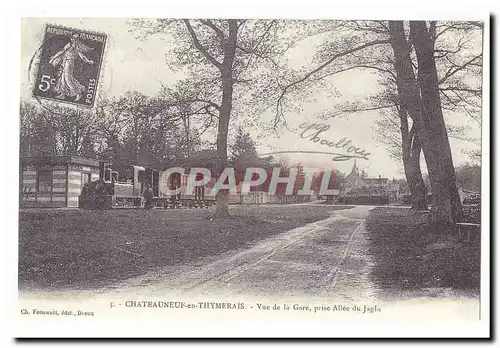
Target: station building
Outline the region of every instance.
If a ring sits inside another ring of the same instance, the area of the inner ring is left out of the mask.
[[[19,195],[20,193],[19,202],[20,207],[78,207],[79,203],[79,196],[85,183],[99,179],[99,161],[97,160],[74,156],[42,156],[38,157],[20,157]]]

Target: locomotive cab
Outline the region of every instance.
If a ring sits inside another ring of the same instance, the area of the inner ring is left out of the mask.
[[[104,178],[102,178],[104,182],[109,183],[117,182],[119,177],[119,176],[117,171],[113,171],[112,168],[108,167],[107,166],[104,170],[103,177]]]
[[[111,171],[111,179],[114,184],[115,190],[115,195],[125,197],[141,197],[145,187],[145,170],[142,166],[127,165],[113,166],[114,171]],[[114,176],[113,173],[117,173]]]

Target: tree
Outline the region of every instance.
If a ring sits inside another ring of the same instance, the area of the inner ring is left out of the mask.
[[[50,109],[22,101],[20,114],[21,118],[21,128],[20,132],[21,142],[21,155],[31,156],[68,155],[81,156],[91,158],[97,158],[102,140],[101,125],[101,120],[98,114],[92,111],[83,110],[75,108],[62,106],[52,106]]]
[[[481,168],[479,165],[471,164],[465,164],[456,168],[456,178],[458,186],[463,189],[477,192],[481,193]]]
[[[424,132],[419,125],[419,121],[421,117],[420,93],[415,79],[411,57],[411,48],[406,38],[404,31],[403,22],[391,21],[389,24],[389,30],[394,58],[394,66],[396,73],[397,99],[397,105],[401,126],[402,152],[405,173],[409,189],[413,200],[412,204],[415,209],[423,209],[426,205],[427,188],[424,183],[420,166],[420,155],[422,147],[422,141],[426,141]],[[413,122],[411,129],[409,125],[409,119]]]
[[[411,22],[412,32],[412,41],[419,41],[419,44],[410,44],[402,22],[366,21],[354,21],[345,23],[344,28],[354,27],[352,36],[346,35],[325,45],[326,49],[321,53],[322,63],[315,68],[290,82],[285,84],[277,100],[276,121],[283,118],[283,108],[286,94],[298,90],[300,85],[316,80],[321,80],[334,74],[357,68],[366,68],[382,71],[392,76],[397,84],[398,94],[396,100],[389,100],[389,105],[379,105],[363,110],[376,110],[396,106],[401,120],[402,149],[407,180],[413,195],[424,197],[425,190],[419,165],[421,147],[423,147],[428,169],[433,172],[430,176],[434,198],[432,220],[452,222],[460,219],[461,211],[456,199],[458,195],[450,169],[452,162],[440,100],[440,82],[461,71],[465,70],[464,65],[477,65],[479,58],[473,58],[461,65],[455,64],[449,68],[441,79],[437,78],[435,55],[436,23],[431,21],[429,29],[421,30],[418,35],[419,22]],[[378,64],[380,60],[372,60],[374,55],[386,54],[388,43],[394,58],[384,62],[393,63],[396,73]],[[435,128],[421,127],[420,123],[425,121],[422,111],[426,111],[425,116],[432,116]],[[349,109],[338,111],[337,115],[345,112],[359,111],[358,105],[348,105]],[[419,46],[420,53],[413,59],[411,55],[413,45]],[[433,101],[423,103],[421,93]],[[470,90],[456,85],[454,90],[466,91]],[[437,175],[439,171],[452,180],[443,180],[443,176]],[[414,69],[418,72],[418,84],[416,79]],[[448,28],[444,27],[440,33],[441,35]],[[438,157],[443,158],[442,162],[437,161]],[[436,150],[436,146],[445,150]],[[411,129],[408,120],[412,121]]]
[[[216,169],[217,163],[217,151],[214,149],[201,149],[201,150],[194,152],[189,158],[185,159],[185,163],[182,163],[182,167],[189,169],[196,167],[209,169],[213,174]]]
[[[64,155],[68,155],[85,156],[91,158],[96,158],[95,145],[99,130],[98,128],[99,122],[95,113],[91,111],[84,110],[66,107],[58,107],[52,109],[54,116],[54,121],[53,128],[57,131],[58,145],[60,147],[59,154]]]
[[[137,164],[150,165],[157,168],[169,167],[174,162],[182,161],[201,143],[196,130],[191,128],[179,110],[174,110],[166,106],[170,101],[159,97],[150,97],[136,91],[129,91],[119,98],[105,101],[96,109],[101,121],[100,127],[101,141],[98,147],[99,154],[104,158],[115,163],[124,164]]]
[[[33,145],[37,142],[34,138],[38,115],[39,115],[39,111],[34,105],[23,102],[21,102],[20,107],[20,156],[31,156],[33,153]]]
[[[345,175],[338,170],[331,171],[328,184],[327,189],[340,189],[345,182]],[[311,188],[315,193],[319,194],[321,189],[324,175],[325,171],[322,170],[314,174],[312,182]]]
[[[21,102],[20,114],[21,122],[20,137],[21,155],[34,156],[73,155],[81,155],[83,144],[89,151],[92,121],[80,116],[82,112],[72,108],[64,107],[55,107],[49,110],[26,102]],[[84,139],[87,143],[85,146]]]
[[[323,62],[316,68],[307,73],[303,77],[291,82],[284,87],[277,102],[280,109],[283,109],[286,94],[291,90],[297,90],[298,86],[309,81],[322,81],[328,77],[356,69],[376,71],[380,76],[380,82],[382,89],[380,93],[368,99],[368,105],[358,102],[348,102],[343,105],[334,105],[335,111],[326,113],[332,118],[342,114],[350,114],[359,112],[376,111],[383,113],[384,121],[380,136],[383,141],[390,144],[392,154],[402,159],[406,177],[410,185],[412,198],[414,197],[413,206],[420,209],[425,205],[426,190],[423,181],[419,163],[421,150],[419,141],[414,129],[410,129],[407,113],[400,108],[400,102],[397,94],[392,91],[396,89],[397,78],[393,68],[394,60],[390,58],[390,35],[388,25],[383,21],[351,21],[339,25],[335,28],[346,30],[348,35],[326,42],[320,49],[317,56]],[[283,118],[282,114],[277,113],[276,119]],[[400,147],[394,152],[394,146]],[[393,115],[401,120],[394,120]]]
[[[452,156],[442,110],[439,87],[439,82],[434,54],[435,22],[431,22],[428,28],[424,21],[410,21],[410,36],[414,46],[418,64],[418,74],[417,79],[420,90],[419,94],[422,100],[421,111],[416,121],[418,124],[417,129],[428,165],[428,169],[433,195],[432,219],[436,222],[457,222],[462,218],[462,207],[456,184],[455,174]]]
[[[425,208],[426,187],[423,182],[420,166],[421,146],[412,119],[401,105],[400,97],[397,93],[397,85],[398,81],[394,67],[394,54],[382,44],[365,53],[366,47],[359,53],[352,53],[342,61],[336,61],[332,70],[326,69],[318,79],[355,69],[372,71],[378,75],[381,91],[362,101],[345,103],[345,105],[335,106],[335,111],[327,114],[335,116],[362,112],[377,111],[381,117],[378,121],[378,140],[387,145],[390,154],[394,159],[402,159],[406,177],[411,188],[412,206],[419,209]],[[482,29],[479,22],[441,22],[436,24],[435,47],[434,51],[439,78],[439,89],[444,101],[441,108],[449,114],[467,113],[473,121],[480,122],[481,88],[481,49],[476,46]],[[381,39],[380,35],[391,36],[390,26],[378,21],[354,23],[355,30],[374,36],[373,40]],[[448,136],[464,141],[480,144],[478,140],[464,135],[468,127],[447,125]],[[412,68],[417,70],[418,66],[415,55],[411,54]],[[470,150],[469,155],[478,158],[478,151]],[[407,50],[412,51],[411,40],[408,39]]]
[[[480,123],[480,83],[481,69],[480,64],[482,53],[478,51],[474,44],[474,39],[478,35],[474,32],[482,29],[479,24],[472,22],[445,22],[438,24],[434,23],[437,32],[432,36],[435,44],[434,55],[439,77],[438,84],[440,94],[443,98],[442,109],[450,113],[459,113],[465,110],[472,120]],[[405,108],[401,108],[401,96],[396,96],[393,91],[397,89],[396,84],[400,82],[396,79],[389,78],[381,84],[385,89],[380,93],[381,101],[378,105],[390,105],[390,101],[394,101],[394,107],[381,109],[378,113],[383,117],[378,121],[379,129],[379,140],[389,146],[390,153],[397,158],[401,157],[403,161],[407,179],[411,189],[411,195],[414,199],[413,204],[415,208],[422,209],[425,203],[426,187],[423,182],[420,166],[420,160],[421,146],[414,123]],[[446,130],[449,137],[476,143],[477,140],[464,136],[465,127],[446,125]],[[401,39],[405,38],[406,42],[406,49],[411,53],[412,49],[411,40],[406,38],[405,33],[400,33],[401,47],[405,45]],[[413,70],[417,66],[416,57],[411,56]],[[398,34],[394,32],[394,25],[390,25],[391,34],[394,39]],[[449,35],[452,31],[454,35]],[[394,120],[399,119],[399,123]]]
[[[240,126],[236,134],[234,143],[232,147],[232,152],[230,160],[231,165],[235,170],[236,179],[236,183],[241,182],[244,178],[247,168],[252,167],[262,167],[262,162],[258,155],[256,148],[256,143],[251,137],[249,133],[244,131]],[[253,186],[252,189],[256,189]]]
[[[296,179],[294,184],[293,195],[297,195],[300,190],[304,187],[305,181],[305,176],[303,164],[299,163],[295,165],[295,166],[297,173]]]
[[[218,172],[221,173],[227,165],[227,140],[233,97],[234,80],[233,71],[233,65],[236,52],[238,24],[237,19],[229,19],[227,22],[227,32],[225,33],[211,21],[207,20],[203,25],[211,28],[218,37],[218,42],[222,47],[222,61],[217,60],[199,40],[197,35],[189,20],[184,20],[187,29],[192,38],[193,43],[197,50],[203,54],[208,61],[220,71],[220,75],[222,90],[222,96],[219,111],[219,115],[217,137]],[[228,216],[228,193],[224,190],[220,190],[217,195],[216,216],[219,217]]]
[[[258,155],[256,148],[256,142],[251,138],[250,133],[244,131],[242,127],[238,127],[237,134],[236,134],[234,143],[232,147],[232,153],[231,158],[232,162],[236,162],[239,159],[243,157],[257,157]]]
[[[228,136],[231,118],[237,113],[234,109],[235,104],[251,105],[252,94],[248,90],[256,89],[256,85],[265,86],[270,80],[273,69],[265,70],[266,66],[273,66],[274,62],[272,58],[277,52],[282,52],[284,48],[277,35],[280,22],[273,20],[247,20],[229,19],[213,20],[209,19],[193,20],[170,20],[161,19],[154,21],[136,21],[135,24],[148,34],[172,34],[178,44],[175,52],[173,65],[183,69],[188,77],[167,92],[178,97],[179,103],[189,104],[194,112],[210,120],[209,125],[215,118],[217,125],[216,137],[217,161],[217,172],[221,173],[228,163]],[[216,217],[228,217],[228,192],[221,190],[217,193]]]

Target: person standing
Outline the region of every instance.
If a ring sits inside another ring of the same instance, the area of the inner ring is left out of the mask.
[[[150,210],[153,208],[153,190],[151,186],[147,185],[145,191],[144,190],[145,205],[145,209]]]
[[[195,200],[199,205],[204,199],[204,185],[202,186],[196,186],[195,189]],[[197,173],[196,176],[196,181],[202,181],[204,178],[204,174],[202,173]]]

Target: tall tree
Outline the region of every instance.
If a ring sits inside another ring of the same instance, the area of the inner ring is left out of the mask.
[[[21,101],[20,108],[20,156],[32,156],[32,149],[34,141],[33,136],[34,136],[35,120],[39,111],[37,110],[35,106]]]
[[[99,134],[99,121],[95,113],[90,111],[66,107],[52,108],[54,119],[53,128],[57,131],[58,137],[59,154],[64,155],[71,155],[84,156],[92,158],[96,157],[95,145]]]
[[[48,156],[61,154],[61,150],[58,139],[59,135],[58,130],[56,126],[57,122],[57,115],[50,111],[26,102],[21,102],[20,109],[20,154],[23,156]]]
[[[231,158],[233,163],[234,162],[243,157],[258,157],[255,141],[251,137],[250,133],[244,131],[242,127],[238,127],[237,134],[236,134],[234,143],[232,147],[232,153]]]
[[[389,100],[389,105],[379,105],[369,108],[360,108],[366,110],[376,110],[389,107],[396,107],[401,120],[402,149],[407,179],[412,191],[412,195],[423,197],[425,193],[419,163],[421,147],[426,143],[425,157],[428,168],[432,166],[434,172],[443,170],[449,175],[449,158],[444,154],[446,165],[438,169],[438,163],[427,155],[431,141],[449,148],[449,144],[446,134],[446,127],[435,133],[427,133],[420,128],[421,115],[423,108],[421,94],[421,87],[429,91],[423,94],[430,96],[437,91],[437,98],[434,94],[434,102],[439,96],[439,84],[461,71],[468,65],[477,65],[481,58],[475,57],[460,65],[454,64],[448,68],[441,79],[437,81],[437,86],[428,84],[423,87],[416,83],[415,68],[421,77],[418,66],[432,61],[437,76],[437,71],[434,54],[436,53],[434,42],[436,38],[436,22],[430,25],[431,31],[429,41],[432,45],[428,51],[430,55],[425,59],[411,58],[412,45],[408,40],[402,23],[378,21],[354,21],[345,23],[344,28],[355,28],[325,45],[326,49],[320,54],[321,62],[317,67],[285,84],[278,98],[277,104],[276,121],[283,119],[283,107],[287,93],[298,90],[300,86],[307,86],[316,80],[321,80],[326,77],[353,69],[367,68],[391,74],[398,87],[398,94],[395,100]],[[436,200],[433,205],[432,219],[442,221],[455,221],[460,218],[460,207],[455,204],[454,189],[434,174],[429,178],[436,183],[433,192]],[[386,60],[385,64],[394,64],[397,74],[380,64],[380,60],[372,60],[380,55],[387,56],[394,55],[393,59]],[[452,87],[456,91],[478,92],[472,89],[459,86]],[[335,114],[360,110],[356,105],[349,105],[348,109]],[[440,205],[439,195],[443,201],[448,201],[450,209]],[[436,113],[436,122],[443,120],[442,113]],[[443,26],[440,35],[451,27]],[[444,58],[449,50],[443,50]],[[387,47],[392,48],[391,52],[387,52]],[[445,190],[442,186],[449,186]]]
[[[231,155],[230,162],[232,166],[235,170],[236,178],[236,183],[238,183],[244,179],[246,172],[247,168],[252,167],[261,167],[262,162],[258,155],[256,148],[256,143],[251,137],[249,133],[244,131],[242,127],[238,127],[237,133],[233,144],[231,148]]]
[[[431,22],[429,26],[423,21],[410,21],[410,35],[415,49],[418,65],[418,84],[420,88],[420,94],[422,101],[422,107],[417,127],[427,161],[431,164],[428,168],[433,195],[433,207],[432,211],[434,221],[456,222],[462,218],[462,210],[461,203],[457,188],[453,160],[442,109],[439,87],[439,82],[434,54],[435,22]]]
[[[439,89],[434,53],[434,43],[425,23],[410,21],[410,34],[416,53],[419,74],[415,76],[410,46],[405,34],[403,21],[391,21],[389,25],[391,34],[391,43],[394,53],[395,60],[394,64],[398,78],[398,93],[402,109],[408,113],[414,124],[415,133],[423,150],[427,165],[433,197],[431,214],[432,221],[447,222],[458,221],[462,216],[461,206],[455,179],[452,156],[440,102]],[[407,184],[411,185],[409,179]]]
[[[364,112],[378,112],[381,118],[377,120],[378,128],[377,139],[387,145],[391,156],[402,161],[408,183],[410,184],[414,208],[424,209],[426,192],[420,167],[421,147],[412,119],[401,105],[400,96],[397,92],[397,80],[392,48],[380,45],[366,53],[367,48],[358,53],[353,53],[342,60],[337,60],[332,67],[325,67],[317,80],[340,73],[344,73],[353,69],[370,71],[377,74],[381,90],[374,95],[361,101],[355,102],[350,101],[334,107],[334,111],[326,113],[327,117]],[[439,87],[443,102],[442,107],[447,113],[450,120],[460,115],[463,123],[465,113],[472,121],[480,124],[481,102],[481,54],[480,39],[482,28],[479,22],[441,22],[434,25],[436,30],[433,36],[435,43],[434,55],[438,69]],[[362,21],[346,26],[355,28],[355,32],[363,32],[376,38],[384,34],[388,37],[392,36],[389,25],[379,21]],[[460,125],[447,124],[448,136],[472,144],[481,144],[478,139],[465,135],[471,127]],[[417,70],[418,66],[415,55],[411,54],[413,70]],[[477,157],[478,151],[468,150],[469,156]],[[413,49],[410,39],[406,47],[411,53]],[[328,44],[322,54],[328,56]]]
[[[248,111],[252,97],[251,89],[255,90],[257,85],[262,88],[271,81],[272,69],[265,68],[274,64],[273,57],[277,52],[282,52],[286,43],[277,37],[279,22],[275,20],[202,19],[198,20],[172,20],[161,19],[154,21],[135,21],[136,25],[147,35],[153,34],[172,35],[178,44],[173,56],[173,65],[181,68],[187,77],[168,92],[177,96],[180,103],[190,104],[195,113],[203,114],[205,119],[210,119],[209,126],[215,118],[216,125],[217,172],[221,173],[228,163],[228,135],[232,118],[243,110]],[[228,191],[220,190],[217,196],[216,217],[228,217]],[[238,109],[234,108],[237,103]]]
[[[202,21],[202,24],[212,29],[218,37],[218,42],[222,49],[222,61],[216,59],[213,55],[209,53],[208,48],[200,42],[196,33],[189,20],[184,20],[187,30],[191,36],[193,44],[198,51],[202,53],[209,62],[219,70],[222,90],[222,96],[219,109],[217,135],[217,165],[218,173],[222,173],[228,162],[228,150],[227,152],[229,124],[233,101],[234,78],[233,71],[233,66],[236,53],[237,40],[238,36],[238,20],[234,19],[227,19],[227,28],[216,26],[211,20]],[[228,216],[228,192],[225,190],[221,190],[217,193],[216,216],[219,217]],[[226,29],[224,33],[223,28]]]

